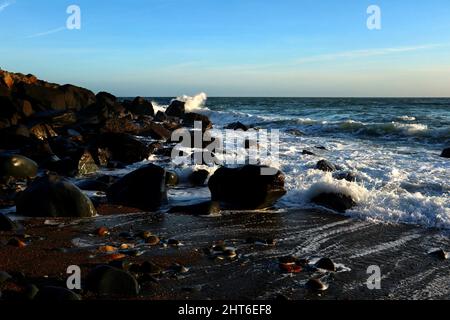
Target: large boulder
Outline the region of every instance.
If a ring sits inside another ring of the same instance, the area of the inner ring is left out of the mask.
[[[136,115],[145,115],[152,116],[152,118],[155,114],[153,106],[151,102],[141,97],[136,97],[131,103],[126,105],[126,108],[132,113]]]
[[[128,134],[118,133],[106,133],[99,135],[93,144],[93,155],[96,154],[95,150],[102,149],[107,150],[110,155],[112,160],[119,161],[126,164],[130,164],[144,160],[148,158],[150,154],[149,147],[145,143],[138,140],[132,136]]]
[[[110,187],[107,192],[107,196],[109,201],[116,204],[137,208],[150,211],[156,210],[163,204],[167,203],[167,196],[165,178],[166,180],[166,171],[162,168],[152,164],[148,164],[126,175]]]
[[[441,157],[448,158],[450,158],[450,148],[447,148],[443,150],[441,154]]]
[[[77,301],[82,300],[80,296],[72,291],[66,288],[60,287],[47,286],[42,288],[38,291],[34,297],[33,301],[46,302],[58,302]]]
[[[238,168],[231,168],[223,167],[219,168],[209,180],[208,186],[211,192],[212,200],[221,202],[223,208],[248,210],[261,209],[270,207],[287,192],[284,187],[284,176],[281,171],[262,166],[252,165],[248,165]],[[276,174],[270,175],[264,175],[262,171],[272,171]]]
[[[106,265],[102,265],[93,269],[89,274],[87,278],[87,289],[92,292],[104,296],[123,296],[130,297],[137,296],[140,289],[137,280],[129,273],[120,269]]]
[[[172,101],[168,108],[167,108],[165,113],[166,113],[167,116],[178,117],[182,117],[185,113],[185,102],[179,101],[180,100],[175,100],[173,101]]]
[[[90,199],[77,187],[69,181],[54,174],[49,174],[41,178],[37,179],[24,191],[17,197],[16,202],[17,212],[19,215],[35,217],[91,217],[96,215],[96,211]]]
[[[26,157],[19,155],[0,154],[0,177],[26,178],[32,178],[36,176],[38,169],[38,165],[32,160]]]
[[[182,117],[183,123],[183,125],[187,127],[194,127],[195,122],[201,122],[202,124],[202,130],[205,131],[212,128],[213,126],[212,122],[210,120],[207,116],[201,114],[195,113],[187,113]]]
[[[312,202],[327,208],[334,210],[338,212],[343,213],[347,210],[353,208],[356,204],[356,203],[351,196],[346,195],[338,193],[322,193],[311,199]]]

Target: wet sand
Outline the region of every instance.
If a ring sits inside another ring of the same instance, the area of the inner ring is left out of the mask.
[[[0,270],[23,273],[38,284],[50,282],[63,285],[67,277],[65,273],[67,266],[75,264],[81,266],[83,277],[97,264],[110,262],[112,256],[98,252],[98,248],[103,245],[118,246],[122,243],[134,243],[143,254],[137,257],[127,256],[125,260],[132,262],[152,261],[164,271],[162,275],[142,283],[139,299],[273,299],[280,296],[291,299],[450,299],[450,265],[448,260],[441,260],[427,253],[434,248],[450,249],[449,236],[441,231],[400,224],[390,224],[352,219],[326,212],[300,210],[252,213],[226,213],[219,217],[197,217],[169,214],[131,213],[137,211],[129,208],[105,206],[98,209],[101,215],[95,218],[81,220],[61,219],[36,219],[25,221],[26,234],[30,236],[26,248],[18,248],[5,245],[14,233],[0,233]],[[339,272],[323,274],[307,269],[295,274],[283,273],[278,264],[278,257],[292,255],[310,259],[328,257],[341,267]],[[123,232],[136,233],[141,230],[147,230],[163,239],[175,239],[181,241],[182,246],[150,246],[135,238],[128,240],[120,239],[119,234]],[[220,260],[210,258],[203,249],[225,240],[226,245],[237,249],[237,258]],[[380,290],[369,290],[365,284],[369,276],[366,271],[370,265],[379,265],[382,277]],[[326,292],[319,294],[307,290],[304,283],[313,276],[320,276],[330,286]],[[167,271],[175,262],[189,268],[189,272],[176,274]],[[276,245],[253,244],[246,241],[249,237],[257,239],[276,239]],[[111,230],[111,236],[103,237],[92,234],[99,226],[105,226]],[[84,299],[96,298],[83,294]]]

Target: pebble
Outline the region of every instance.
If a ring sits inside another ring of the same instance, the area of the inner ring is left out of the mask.
[[[16,238],[11,238],[8,242],[7,244],[11,246],[17,247],[19,248],[23,248],[27,246],[28,245],[24,242]]]
[[[301,266],[296,264],[297,263],[280,263],[279,265],[282,270],[288,273],[298,273],[302,271],[302,267]]]
[[[151,246],[159,245],[160,241],[159,237],[155,236],[151,236],[146,239],[146,243]]]
[[[136,279],[130,273],[107,265],[102,265],[93,269],[88,276],[86,282],[88,290],[103,296],[137,296],[139,292],[139,285]]]
[[[185,273],[189,272],[189,268],[186,267],[176,263],[177,264],[175,264],[171,266],[173,267],[169,268],[175,272],[180,273]]]
[[[103,237],[110,235],[110,231],[105,227],[101,227],[97,229],[95,233],[100,236]]]
[[[110,260],[121,260],[127,257],[125,256],[127,255],[120,253],[115,253],[117,254],[113,254],[109,256]]]
[[[325,270],[334,272],[336,271],[336,267],[333,261],[329,258],[322,258],[314,265],[318,268]]]
[[[313,278],[307,281],[306,286],[309,290],[316,291],[325,291],[328,289],[328,285],[327,284],[322,282],[321,280],[316,278]]]
[[[117,251],[117,248],[116,248],[112,246],[107,245],[99,247],[99,250],[100,252],[109,253]]]
[[[143,231],[139,233],[139,237],[140,237],[145,240],[154,235],[149,231]]]
[[[235,250],[233,249],[227,249],[223,252],[226,257],[230,259],[233,259],[237,257],[237,254]]]
[[[156,274],[160,274],[162,271],[162,269],[160,267],[153,263],[149,261],[145,261],[140,265],[139,270],[141,273],[152,274],[152,275]]]
[[[173,246],[180,246],[181,244],[182,243],[178,240],[173,239],[169,239],[167,242],[168,245]]]

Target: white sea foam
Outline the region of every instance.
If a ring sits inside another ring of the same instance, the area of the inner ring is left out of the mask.
[[[207,110],[207,108],[205,108],[205,104],[207,100],[207,94],[202,92],[194,96],[190,96],[184,95],[176,98],[176,100],[182,101],[185,102],[185,106],[186,112],[192,112],[200,110]]]

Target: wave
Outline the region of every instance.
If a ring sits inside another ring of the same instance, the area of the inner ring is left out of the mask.
[[[187,112],[191,112],[201,110],[210,110],[204,106],[207,100],[207,94],[203,92],[194,96],[190,96],[184,95],[176,98],[175,100],[177,100],[185,102],[185,108]]]

